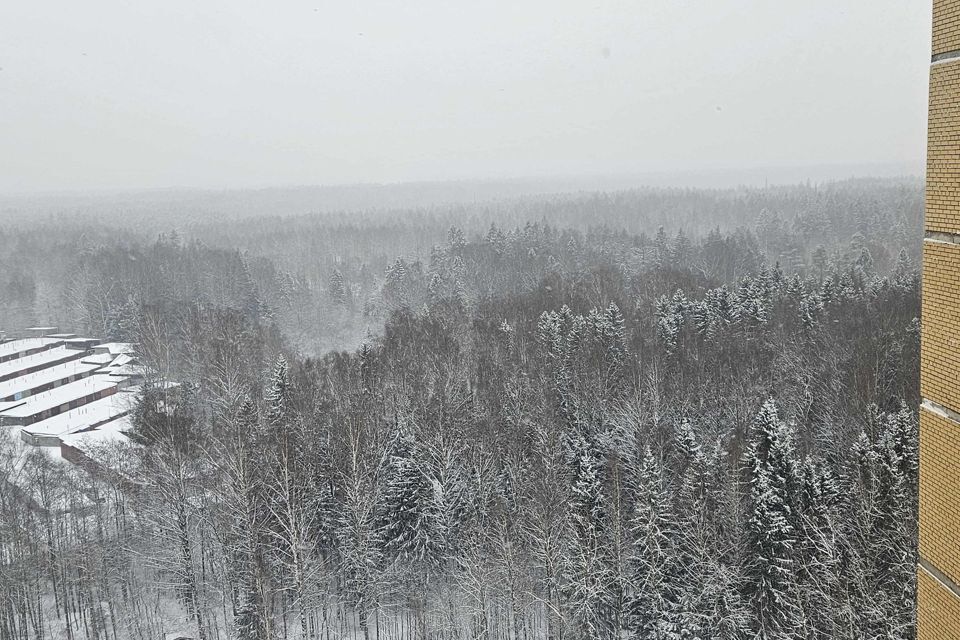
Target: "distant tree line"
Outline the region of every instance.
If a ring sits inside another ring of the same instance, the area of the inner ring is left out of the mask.
[[[780,263],[785,272],[821,276],[830,264],[842,266],[857,260],[865,248],[876,272],[892,270],[902,247],[917,262],[923,213],[923,185],[917,180],[853,180],[825,185],[718,190],[646,189],[608,193],[558,195],[394,211],[369,211],[301,215],[308,191],[248,193],[239,198],[223,193],[221,205],[241,210],[270,198],[275,210],[288,215],[188,216],[189,203],[161,195],[94,210],[79,206],[77,214],[45,217],[8,212],[0,227],[0,330],[12,331],[26,326],[56,324],[66,331],[122,336],[134,306],[174,300],[257,310],[261,324],[276,324],[292,349],[314,357],[335,349],[356,348],[369,333],[377,334],[390,311],[398,306],[395,285],[382,290],[398,265],[415,275],[430,268],[433,247],[445,244],[451,226],[472,244],[489,236],[514,264],[527,258],[512,254],[532,228],[553,231],[550,240],[585,245],[607,243],[632,263],[662,249],[665,238],[677,243],[678,260],[729,286],[761,263]],[[489,260],[467,276],[482,284],[481,295],[498,295]],[[692,240],[713,237],[697,256],[684,256]],[[215,203],[196,195],[196,205],[216,210]],[[547,246],[531,247],[541,259],[547,259]],[[629,252],[622,248],[624,234],[631,236]],[[565,268],[576,267],[576,252]],[[549,255],[559,258],[561,254],[551,246]]]

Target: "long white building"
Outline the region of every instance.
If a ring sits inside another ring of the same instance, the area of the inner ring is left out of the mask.
[[[103,439],[113,441],[125,438],[119,425],[129,425],[129,415],[133,410],[144,370],[132,345],[124,343],[102,343],[98,340],[60,333],[53,327],[35,327],[23,332],[26,337],[7,339],[0,332],[0,428],[14,432],[23,443],[58,452],[66,440],[71,443],[70,452],[79,452],[86,444]]]

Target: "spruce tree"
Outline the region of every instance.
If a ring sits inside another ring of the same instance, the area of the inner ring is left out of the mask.
[[[282,354],[278,356],[272,371],[271,381],[266,393],[267,413],[268,422],[272,430],[279,432],[284,431],[288,425],[290,416],[288,408],[289,402],[289,381],[287,361]]]
[[[631,591],[630,606],[632,635],[639,640],[663,640],[682,637],[678,613],[677,558],[675,544],[677,522],[671,508],[671,498],[664,485],[664,469],[646,445],[641,455],[636,485],[635,503],[630,523],[633,546],[630,560],[631,572]]]
[[[747,537],[748,558],[746,596],[754,606],[753,630],[757,640],[793,640],[799,632],[799,613],[796,598],[796,565],[797,533],[793,524],[793,511],[795,474],[789,435],[786,426],[778,417],[776,405],[772,399],[765,402],[753,423],[753,436],[751,448],[747,455],[749,490]]]
[[[381,520],[379,535],[388,558],[410,562],[438,563],[442,555],[443,527],[442,496],[438,495],[439,486],[427,474],[418,453],[416,441],[411,433],[401,423],[396,430],[389,451],[384,472],[385,481],[380,516]]]
[[[348,290],[342,273],[339,269],[335,269],[330,278],[328,291],[330,296],[334,303],[342,305],[346,303],[348,294]]]

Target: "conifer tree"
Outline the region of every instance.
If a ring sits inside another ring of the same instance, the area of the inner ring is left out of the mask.
[[[290,400],[288,367],[286,359],[282,354],[278,356],[272,371],[270,384],[266,392],[267,412],[267,419],[271,428],[279,433],[285,431],[290,419],[288,407]]]
[[[578,622],[585,637],[601,638],[610,633],[614,623],[614,574],[607,536],[607,501],[604,493],[602,455],[591,437],[575,432],[568,447],[571,467],[571,483],[569,507],[569,530],[570,542],[564,570],[564,590],[569,598],[573,618]]]
[[[342,305],[346,303],[348,294],[348,290],[342,273],[339,269],[335,269],[331,275],[328,289],[330,297],[336,304]]]
[[[796,598],[796,557],[797,533],[793,524],[793,510],[795,478],[789,434],[784,423],[778,418],[776,405],[772,399],[765,402],[753,423],[753,435],[751,447],[747,456],[749,488],[749,513],[747,543],[748,558],[746,596],[754,608],[752,628],[757,640],[788,640],[796,637],[799,632],[799,613]]]
[[[643,449],[639,462],[635,501],[631,522],[631,532],[634,542],[631,557],[631,584],[632,594],[630,606],[633,636],[639,640],[663,640],[682,637],[678,612],[677,558],[675,545],[676,525],[669,495],[664,485],[664,471],[647,444]]]
[[[382,504],[380,511],[381,522],[379,536],[388,557],[396,560],[438,563],[440,559],[444,534],[441,502],[442,497],[438,495],[439,486],[427,474],[418,453],[415,439],[404,425],[398,424],[387,456]]]

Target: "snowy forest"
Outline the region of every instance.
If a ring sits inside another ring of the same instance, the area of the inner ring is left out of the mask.
[[[923,188],[921,181],[884,179],[738,189],[652,189],[516,197],[398,209],[312,210],[299,193],[239,213],[188,199],[28,209],[7,202],[0,211],[0,329],[42,325],[135,344],[156,378],[143,386],[127,441],[102,448],[95,466],[81,468],[20,445],[10,428],[0,428],[0,638],[7,640],[319,640],[840,639],[914,638],[920,277]],[[181,383],[172,396],[162,381]]]

